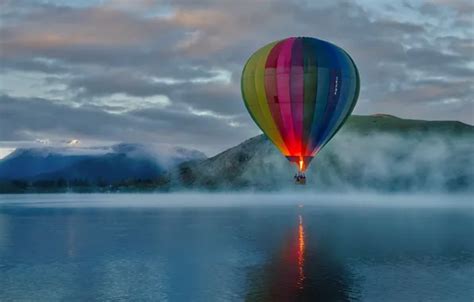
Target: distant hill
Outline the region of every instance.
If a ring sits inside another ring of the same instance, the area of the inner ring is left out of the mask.
[[[88,158],[88,156],[78,155],[80,154],[68,155],[62,154],[60,150],[56,150],[48,148],[43,148],[39,149],[18,149],[4,159],[0,161],[0,179],[30,179],[41,173],[51,173],[65,168]]]
[[[137,144],[120,144],[109,147],[93,148],[50,148],[28,149],[18,149],[0,162],[0,180],[23,180],[27,181],[50,180],[83,180],[91,182],[97,181],[108,182],[113,182],[131,179],[152,179],[160,176],[163,172],[176,165],[185,161],[207,158],[204,154],[196,150],[177,148],[160,153],[160,150],[151,150],[145,146]]]
[[[459,122],[443,121],[427,121],[403,119],[388,115],[376,115],[372,116],[352,116],[341,130],[313,161],[307,172],[307,185],[303,188],[294,185],[292,177],[296,170],[263,135],[252,138],[235,147],[203,161],[197,161],[184,163],[170,173],[171,187],[179,188],[223,190],[230,189],[276,190],[287,189],[330,191],[421,191],[436,192],[471,191],[474,187],[474,127]]]

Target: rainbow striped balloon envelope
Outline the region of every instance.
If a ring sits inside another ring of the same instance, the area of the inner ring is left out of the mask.
[[[299,171],[304,172],[312,159],[338,131],[354,109],[359,93],[360,81],[357,68],[351,57],[341,48],[323,40],[305,37],[292,37],[268,44],[255,52],[248,60],[242,73],[241,83],[242,95],[247,109],[254,121],[263,132],[288,159],[298,165]]]

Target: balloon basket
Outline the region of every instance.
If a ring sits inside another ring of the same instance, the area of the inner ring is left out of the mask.
[[[300,172],[299,172],[295,175],[294,180],[295,178],[295,184],[298,185],[305,185],[306,183],[306,177],[304,173]]]

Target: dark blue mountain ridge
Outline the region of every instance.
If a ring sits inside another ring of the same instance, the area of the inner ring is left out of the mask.
[[[60,179],[71,180],[77,179],[91,181],[98,181],[113,182],[131,179],[152,179],[161,175],[166,170],[156,160],[149,158],[139,158],[123,153],[108,153],[101,156],[94,156],[83,159],[59,170],[47,173],[42,173],[34,176],[33,180],[56,180]]]
[[[4,159],[0,161],[0,180],[41,180],[74,179],[114,181],[129,179],[148,179],[155,178],[171,167],[186,161],[207,158],[204,154],[198,151],[179,147],[162,148],[162,150],[138,144],[121,143],[116,145],[106,147],[84,148],[52,147],[25,149],[18,149]]]
[[[39,149],[18,149],[4,159],[0,161],[0,179],[29,179],[41,173],[48,173],[63,169],[89,157],[86,155],[65,155],[60,153],[59,150],[52,150],[51,148]]]

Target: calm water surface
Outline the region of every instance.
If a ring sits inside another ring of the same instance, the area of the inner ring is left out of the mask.
[[[0,195],[0,301],[302,301],[474,301],[474,204],[462,198],[399,197],[393,198],[371,196],[353,197],[343,196],[337,197],[285,195],[222,195],[189,194],[167,195],[118,194],[114,195]]]

